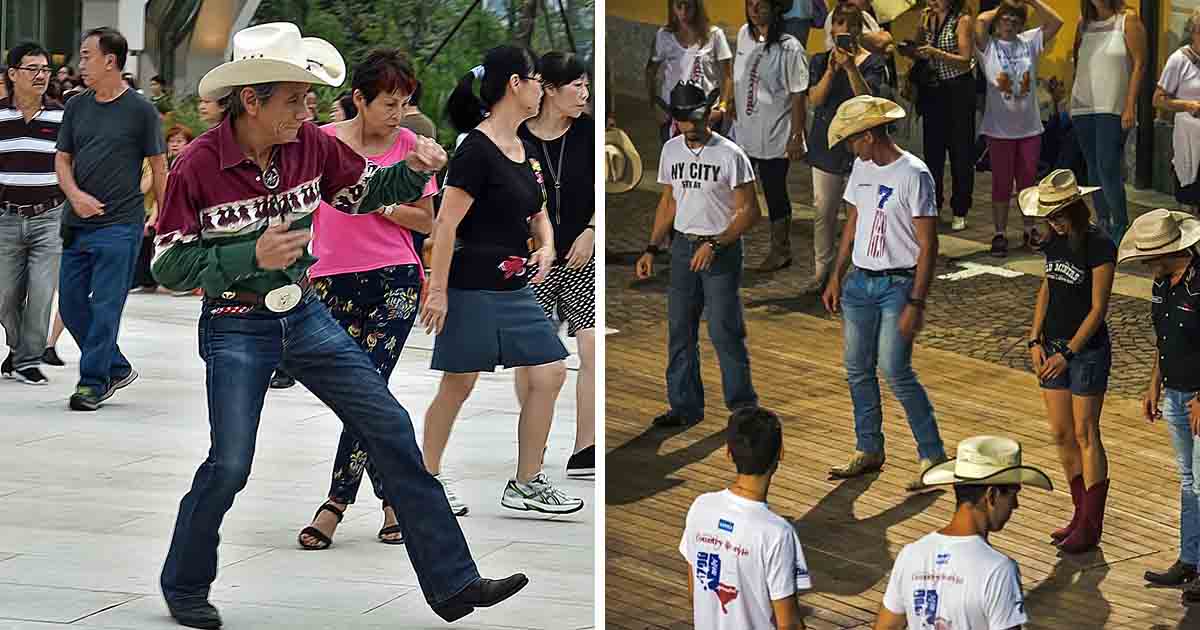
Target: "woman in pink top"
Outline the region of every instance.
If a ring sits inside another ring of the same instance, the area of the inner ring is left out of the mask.
[[[413,242],[413,231],[430,233],[433,223],[432,195],[437,191],[436,179],[431,179],[424,197],[413,205],[394,206],[374,215],[346,215],[321,204],[314,217],[312,251],[319,260],[308,270],[316,293],[368,355],[384,378],[389,379],[417,315],[424,270]],[[404,160],[418,137],[400,125],[404,107],[415,83],[411,66],[397,49],[374,50],[352,72],[352,97],[358,112],[354,118],[322,127],[323,132],[335,136],[376,164],[387,166]],[[357,435],[344,428],[338,445],[328,499],[316,513],[313,523],[299,534],[299,544],[306,549],[324,549],[330,546],[333,533],[348,505],[354,503],[364,469],[369,473],[376,496],[383,501],[383,485]],[[403,542],[394,512],[384,501],[384,526],[377,535],[383,543],[398,544]]]

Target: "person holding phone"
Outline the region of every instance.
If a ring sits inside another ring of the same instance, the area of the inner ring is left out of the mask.
[[[813,108],[813,123],[808,138],[808,162],[812,168],[815,213],[814,222],[814,275],[802,289],[803,293],[818,294],[823,290],[836,254],[835,243],[838,211],[842,204],[842,195],[855,158],[844,145],[829,147],[827,136],[828,129],[840,105],[851,98],[862,95],[877,95],[886,81],[888,60],[882,55],[872,52],[860,45],[864,13],[853,5],[843,4],[834,9],[831,25],[837,48],[814,56],[810,68],[809,101]]]

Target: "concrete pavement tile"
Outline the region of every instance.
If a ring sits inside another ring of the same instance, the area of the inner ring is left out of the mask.
[[[0,617],[17,620],[59,622],[68,623],[112,606],[138,598],[136,594],[90,590],[57,588],[0,582]]]
[[[463,622],[513,626],[535,630],[539,629],[558,630],[585,626],[593,622],[590,590],[586,600],[572,602],[534,597],[523,591],[494,607],[477,609]],[[436,627],[441,621],[423,601],[419,592],[413,592],[365,615],[372,623],[388,624],[394,627]]]

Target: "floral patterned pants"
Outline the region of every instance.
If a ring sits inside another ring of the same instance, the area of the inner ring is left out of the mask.
[[[314,290],[333,316],[367,354],[385,380],[389,379],[415,321],[418,310],[421,285],[420,271],[416,265],[398,265],[362,272],[356,272],[318,278],[313,281]],[[329,498],[339,503],[354,504],[364,471],[369,474],[376,497],[384,499],[382,482],[362,445],[361,439],[351,430],[344,428],[340,438],[333,468]]]

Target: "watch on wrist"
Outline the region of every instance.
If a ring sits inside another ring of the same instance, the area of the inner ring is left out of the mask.
[[[1032,349],[1037,346],[1040,346],[1042,343],[1040,339],[1030,339],[1027,343],[1027,348],[1031,350]]]
[[[1074,352],[1069,348],[1064,348],[1060,354],[1061,354],[1066,362],[1070,362],[1075,356],[1075,352]]]
[[[653,244],[649,244],[645,249],[643,253],[653,255],[657,255],[661,253],[661,248]]]
[[[916,307],[920,309],[924,309],[926,305],[925,299],[920,299],[909,296],[908,300],[908,304]]]

